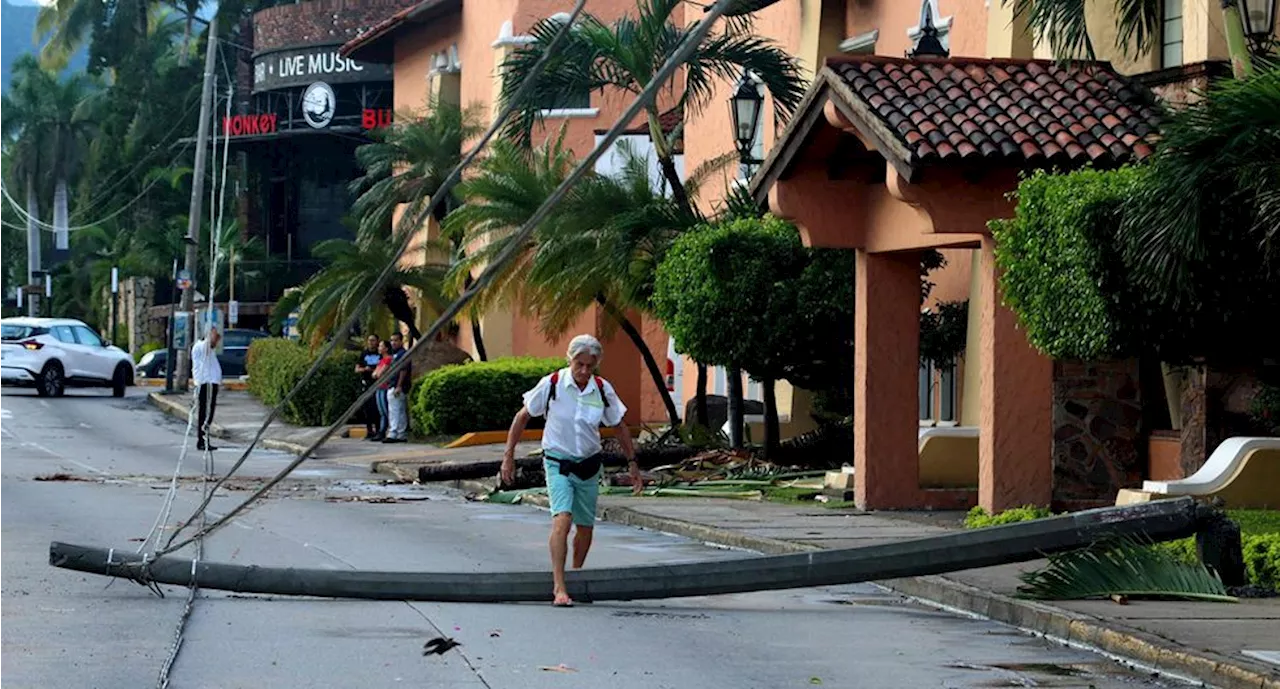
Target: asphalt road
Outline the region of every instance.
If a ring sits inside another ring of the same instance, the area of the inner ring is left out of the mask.
[[[1044,642],[1007,627],[917,606],[869,585],[556,609],[543,604],[481,605],[316,600],[199,592],[168,685],[178,689],[290,687],[487,687],[516,689],[598,687],[855,687],[865,689],[935,687],[1179,687],[1133,672],[1098,656]],[[72,391],[64,398],[48,400],[6,389],[0,404],[2,468],[2,668],[5,688],[73,689],[153,687],[175,642],[187,590],[166,586],[164,599],[133,583],[53,568],[47,561],[50,540],[135,550],[156,520],[177,462],[185,426],[152,410],[139,390],[120,400],[96,391]],[[468,502],[453,494],[410,486],[387,486],[358,468],[320,462],[304,464],[284,485],[206,543],[206,559],[268,566],[485,572],[546,567],[547,514],[535,509]],[[672,537],[601,523],[588,567],[751,556]],[[291,461],[286,454],[256,451],[239,475],[247,477],[215,499],[210,510],[219,515],[248,495],[244,490]],[[200,495],[201,460],[193,450],[186,459],[170,522],[191,513]],[[442,655],[423,656],[423,643],[442,634],[462,644]],[[217,469],[225,471],[239,454],[225,448],[215,453]],[[391,505],[355,499],[374,495],[407,498]]]

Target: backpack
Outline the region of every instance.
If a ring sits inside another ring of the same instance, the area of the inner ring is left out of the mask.
[[[550,392],[547,407],[548,413],[550,408],[550,402],[554,400],[556,396],[556,392],[558,385],[559,369],[551,374],[550,381]],[[598,392],[605,408],[610,406],[604,391],[604,380],[599,376],[595,376]]]

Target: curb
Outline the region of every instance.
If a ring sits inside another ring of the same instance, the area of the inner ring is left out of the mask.
[[[153,392],[148,395],[149,402],[160,411],[183,422],[187,421],[189,410],[181,404],[167,397],[159,392]],[[307,450],[306,446],[288,441],[266,438],[259,440],[258,446],[267,449],[287,452],[296,455],[300,455]],[[211,423],[208,433],[212,437],[229,440],[236,440],[228,430],[216,423]]]
[[[908,597],[1011,625],[1028,632],[1056,641],[1136,663],[1163,674],[1223,689],[1280,689],[1280,673],[1263,671],[1246,666],[1231,658],[1212,652],[1191,652],[1148,633],[1118,625],[1107,624],[1097,618],[1038,602],[1018,599],[975,587],[939,575],[883,580],[875,583]],[[603,507],[599,512],[600,518],[616,523],[688,537],[710,543],[771,554],[810,552],[825,549],[820,546],[759,537],[685,521],[646,514],[627,507]]]
[[[1091,651],[1181,680],[1224,689],[1280,689],[1280,673],[1249,667],[1232,658],[1208,651],[1192,652],[1146,632],[1105,622],[1094,617],[1039,602],[1019,599],[982,589],[938,575],[882,580],[874,583],[905,596],[936,606],[1003,623],[1057,642]],[[691,538],[701,542],[771,555],[820,551],[822,546],[756,536],[682,520],[647,514],[628,507],[602,505],[598,510],[598,518],[613,523]],[[460,489],[485,492],[492,486],[477,481],[460,481],[448,484]],[[549,503],[546,496],[530,495],[521,502],[546,508]]]

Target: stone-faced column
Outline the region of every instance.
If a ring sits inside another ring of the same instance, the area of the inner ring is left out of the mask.
[[[983,238],[980,260],[980,295],[974,295],[981,310],[981,342],[979,460],[979,505],[991,513],[1026,504],[1048,506],[1051,500],[1053,475],[1052,398],[1053,367],[1050,359],[1033,348],[1017,325],[1016,316],[1001,300],[994,254],[994,239]]]
[[[920,290],[918,252],[874,254],[858,249],[856,266],[856,314],[854,422],[855,466],[855,502],[860,509],[900,509],[919,507],[918,454],[918,399]]]

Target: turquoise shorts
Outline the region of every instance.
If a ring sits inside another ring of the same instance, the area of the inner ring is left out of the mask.
[[[599,478],[603,471],[603,466],[591,479],[582,479],[574,475],[560,473],[556,462],[544,459],[544,469],[550,502],[550,509],[552,516],[567,512],[571,512],[573,524],[590,528],[594,525],[599,489]]]

